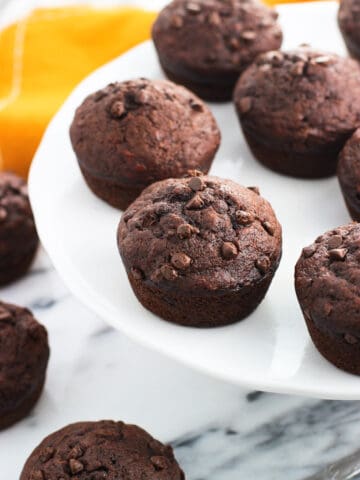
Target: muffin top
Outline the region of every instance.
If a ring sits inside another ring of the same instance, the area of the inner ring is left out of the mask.
[[[156,183],[147,188],[123,215],[118,232],[118,243],[120,252],[126,268],[136,279],[141,279],[166,289],[180,289],[189,293],[214,292],[242,288],[260,281],[264,275],[272,274],[278,265],[281,253],[281,228],[269,203],[260,196],[257,189],[245,188],[232,181],[209,176],[197,176],[195,171],[192,177],[180,179],[170,179]]]
[[[163,445],[152,437],[145,431],[134,425],[127,425],[122,422],[104,421],[97,422],[83,422],[70,425],[48,436],[33,452],[24,467],[20,480],[38,480],[57,479],[68,480],[76,478],[78,480],[99,480],[105,478],[109,480],[178,480],[184,480],[184,475],[176,461],[171,447]]]
[[[338,176],[341,184],[346,192],[347,199],[354,206],[360,207],[360,129],[358,129],[346,143],[339,157],[338,168]]]
[[[36,321],[29,310],[13,305],[0,302],[0,415],[4,416],[27,397],[32,395],[43,381],[47,365],[49,354],[47,335],[45,328]]]
[[[268,50],[280,48],[282,41],[282,33],[277,21],[277,13],[256,0],[175,0],[162,10],[153,27],[152,35],[156,46],[167,64],[178,63],[192,70],[204,71],[241,71],[248,66],[257,55]]]
[[[27,239],[26,232],[33,234],[35,230],[35,226],[32,212],[29,200],[26,182],[21,178],[12,173],[4,172],[0,172],[0,220],[1,230],[0,238],[12,232],[16,232],[19,228],[25,232],[23,240]]]
[[[214,118],[207,106],[196,96],[184,88],[167,81],[139,79],[120,83],[115,83],[89,96],[77,110],[70,131],[72,143],[80,163],[96,175],[118,179],[129,186],[147,184],[162,178],[181,176],[190,168],[201,168],[204,159],[212,159],[220,143],[220,133]]]
[[[340,6],[338,14],[338,19],[340,28],[344,34],[351,36],[355,41],[360,42],[360,3],[356,0],[341,0]]]
[[[266,138],[279,139],[283,142],[290,142],[297,152],[306,153],[310,145],[313,147],[344,142],[360,123],[360,66],[356,61],[331,54],[315,51],[307,47],[289,52],[269,52],[260,56],[241,76],[235,90],[234,99],[241,119],[246,128],[256,128],[257,134]]]
[[[352,223],[326,233],[317,239],[315,243],[304,249],[296,267],[296,291],[305,314],[311,318],[318,327],[336,334],[348,334],[356,336],[360,336],[360,224]]]

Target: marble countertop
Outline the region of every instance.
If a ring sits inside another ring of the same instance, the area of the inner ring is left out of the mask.
[[[325,401],[244,391],[237,387],[223,383],[186,368],[169,359],[135,344],[119,332],[114,330],[77,301],[68,291],[55,271],[45,253],[40,251],[32,270],[27,277],[12,286],[1,290],[1,299],[27,306],[48,329],[51,343],[51,355],[45,392],[32,414],[14,427],[0,433],[0,479],[17,480],[28,455],[44,436],[71,422],[82,420],[118,419],[139,424],[161,440],[172,444],[189,480],[299,480],[315,472],[324,465],[352,452],[360,446],[360,403]]]

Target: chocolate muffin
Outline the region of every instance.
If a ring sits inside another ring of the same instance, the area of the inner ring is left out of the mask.
[[[259,304],[265,296],[280,261],[282,245],[281,227],[269,203],[260,196],[257,189],[245,188],[231,181],[209,176],[198,176],[181,179],[170,179],[158,182],[148,187],[123,215],[118,230],[118,247],[134,292],[143,306],[164,319],[184,326],[201,327],[215,327],[234,323],[249,315]]]
[[[338,17],[339,26],[349,52],[354,58],[360,59],[360,6],[358,0],[342,0],[340,4],[339,12]]]
[[[296,266],[295,279],[296,292],[312,339],[319,352],[328,360],[340,369],[359,375],[360,371],[360,224],[352,223],[326,233],[317,239],[315,243],[304,249]]]
[[[107,87],[89,96],[77,110],[70,131],[73,147],[78,159],[80,168],[91,190],[98,196],[114,207],[125,209],[141,192],[145,187],[155,181],[171,177],[182,177],[188,169],[199,169],[207,174],[220,143],[220,133],[213,115],[202,101],[184,88],[167,81],[138,79],[126,82],[111,84]]]
[[[290,176],[308,178],[326,177],[335,174],[338,155],[344,144],[360,123],[360,65],[353,60],[317,51],[305,47],[289,52],[270,52],[258,57],[240,78],[235,90],[234,99],[243,132],[254,155],[263,164],[273,170]]]
[[[360,129],[358,129],[349,140],[348,140],[340,154],[338,165],[338,178],[347,207],[352,218],[357,221],[360,221]]]
[[[38,239],[33,216],[28,196],[26,183],[19,177],[11,173],[0,172],[0,286],[5,285],[17,279],[26,273],[30,266],[37,250],[38,244]]]
[[[152,36],[164,71],[171,80],[184,85],[206,100],[217,101],[231,100],[234,87],[239,76],[252,62],[258,54],[281,47],[282,41],[282,33],[277,21],[278,13],[256,0],[175,0],[162,10],[153,27]]]
[[[30,311],[24,308],[0,302],[0,429],[5,429],[26,416],[38,400],[43,389],[49,355],[49,349],[46,329],[36,321]]]
[[[136,480],[184,480],[185,476],[176,461],[171,447],[164,445],[150,436],[147,432],[134,425],[127,425],[122,422],[101,421],[97,422],[85,422],[72,424],[48,436],[32,453],[26,463],[19,480],[68,480],[76,478],[76,480]]]

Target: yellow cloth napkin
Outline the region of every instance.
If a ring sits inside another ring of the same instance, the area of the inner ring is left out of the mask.
[[[157,14],[129,8],[104,9],[98,10],[87,7],[68,7],[62,8],[37,10],[25,19],[0,32],[0,169],[11,170],[23,176],[27,175],[31,160],[48,122],[74,87],[88,74],[101,65],[113,59],[133,46],[149,38],[151,26]]]

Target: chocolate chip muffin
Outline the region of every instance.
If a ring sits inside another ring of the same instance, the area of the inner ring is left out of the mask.
[[[183,84],[204,99],[215,101],[225,101],[231,99],[235,84],[239,76],[252,62],[258,54],[281,47],[282,41],[282,33],[277,21],[277,13],[256,0],[175,0],[161,12],[153,27],[152,35],[162,67],[169,78],[177,83]]]
[[[353,219],[360,222],[360,129],[358,129],[349,140],[348,140],[340,154],[339,158],[337,174],[344,198],[350,214]]]
[[[326,233],[317,239],[315,243],[304,249],[296,266],[295,279],[296,292],[312,339],[319,352],[328,360],[340,369],[359,375],[360,371],[360,224],[352,223]]]
[[[38,400],[43,389],[49,355],[49,349],[46,329],[36,321],[30,311],[24,308],[0,302],[0,429],[7,428],[27,415]]]
[[[85,422],[72,424],[48,436],[32,453],[26,463],[19,480],[68,480],[72,479],[81,480],[140,480],[184,480],[185,476],[176,461],[171,447],[164,445],[150,436],[147,432],[134,425],[128,425],[122,422],[104,421],[97,422]]]
[[[77,110],[70,131],[73,147],[78,159],[79,165],[86,181],[93,192],[114,207],[125,209],[141,192],[145,187],[155,181],[171,177],[182,177],[188,169],[199,169],[207,174],[220,143],[220,133],[213,115],[202,101],[184,88],[167,81],[138,79],[126,82],[111,84],[107,87],[89,96]]]
[[[270,52],[260,56],[241,77],[235,90],[234,99],[243,132],[255,157],[266,166],[278,172],[291,176],[307,178],[319,178],[335,174],[338,155],[344,144],[360,123],[360,65],[353,60],[317,51],[305,47],[289,52]]]
[[[356,0],[341,0],[338,16],[338,20],[340,29],[344,39],[349,52],[354,58],[360,59],[360,3]]]
[[[26,183],[19,177],[11,173],[3,172],[0,175],[0,285],[6,285],[17,279],[26,273],[30,266],[37,250],[38,244],[38,239],[33,216],[28,196]]]
[[[234,323],[249,315],[259,304],[264,297],[280,262],[282,245],[281,228],[269,203],[260,196],[257,189],[245,188],[231,181],[209,176],[197,176],[195,171],[192,177],[181,179],[170,179],[156,183],[147,188],[122,216],[118,231],[118,247],[134,292],[143,306],[164,319],[184,326],[201,327],[215,327]]]

